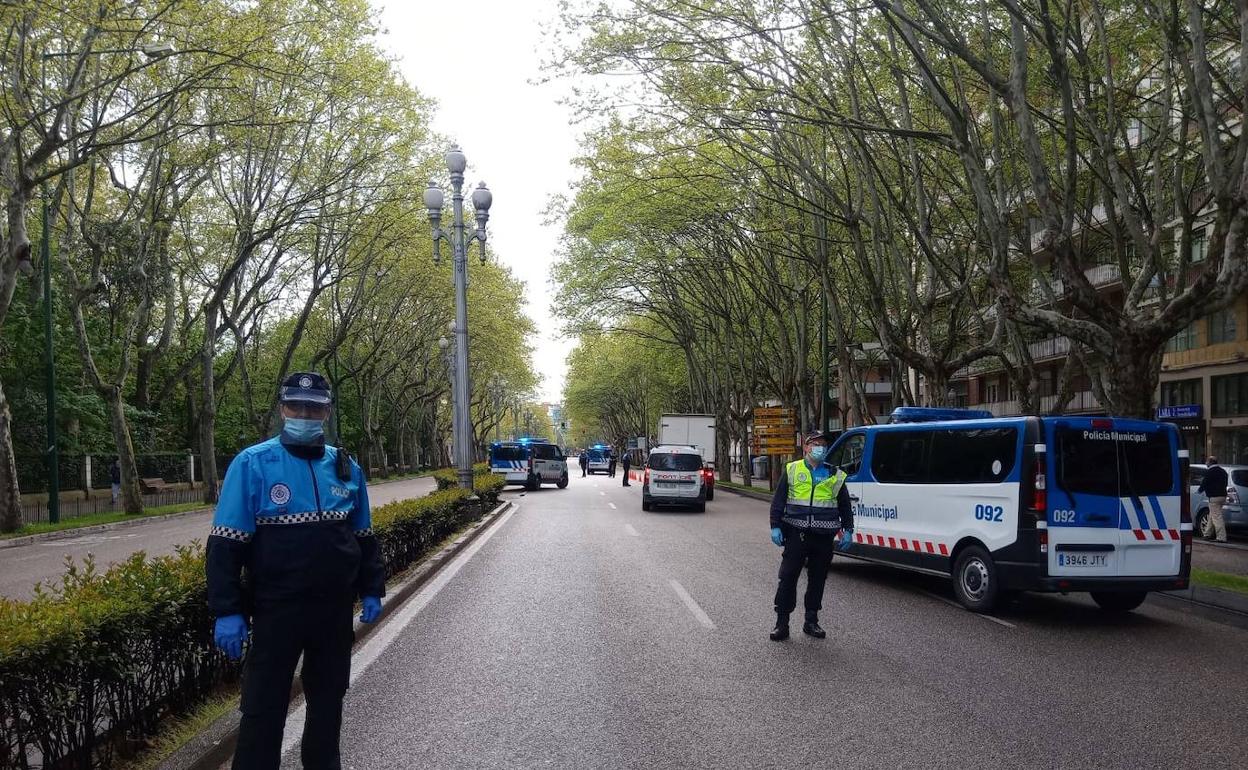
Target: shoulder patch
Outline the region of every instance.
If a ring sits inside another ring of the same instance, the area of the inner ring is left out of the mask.
[[[271,487],[269,495],[272,502],[277,505],[284,505],[289,502],[291,496],[291,492],[288,486],[283,483],[276,483]]]

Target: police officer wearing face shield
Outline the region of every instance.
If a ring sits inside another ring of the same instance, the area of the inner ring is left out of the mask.
[[[284,424],[281,435],[244,449],[230,464],[222,486],[207,547],[208,602],[215,619],[215,642],[232,659],[241,658],[250,620],[250,646],[244,668],[240,731],[233,766],[235,770],[276,770],[280,765],[282,739],[294,671],[300,656],[307,711],[302,743],[302,763],[304,768],[340,769],[339,744],[343,698],[348,685],[353,631],[353,603],[362,597],[364,623],[378,620],[386,584],[378,543],[373,533],[366,484],[360,467],[339,448],[325,445],[324,426],[332,407],[329,383],[318,373],[291,374],[281,385],[280,403]]]
[[[845,485],[846,473],[825,463],[829,441],[824,433],[811,433],[804,441],[804,457],[787,465],[774,493],[770,514],[771,538],[773,543],[784,548],[774,603],[778,621],[770,636],[774,642],[789,638],[789,617],[796,606],[798,578],[804,566],[807,572],[803,633],[821,639],[827,636],[818,621],[826,578],[838,539],[843,549],[852,543],[853,515],[850,497]]]

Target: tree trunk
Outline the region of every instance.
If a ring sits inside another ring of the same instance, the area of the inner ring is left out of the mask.
[[[3,387],[0,382],[0,532],[14,532],[22,526],[19,489],[15,458],[11,436],[11,415]]]
[[[125,405],[119,387],[102,388],[100,393],[108,407],[111,427],[118,454],[118,460],[121,476],[121,490],[123,509],[127,514],[140,515],[143,511],[143,503],[138,481],[138,472],[134,449],[125,414]]]
[[[215,455],[215,425],[216,409],[214,365],[215,333],[217,322],[217,311],[214,306],[206,311],[204,338],[201,349],[201,400],[199,418],[199,439],[204,487],[204,503],[215,504],[218,498],[218,482]]]
[[[1154,400],[1159,380],[1160,362],[1164,349],[1153,343],[1120,336],[1111,356],[1106,358],[1102,376],[1108,403],[1102,404],[1109,413],[1118,416],[1154,420]]]
[[[742,465],[743,484],[747,487],[752,487],[752,476],[750,443],[748,425],[748,421],[742,419],[740,434]]]

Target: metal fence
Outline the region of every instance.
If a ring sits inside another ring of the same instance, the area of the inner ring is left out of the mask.
[[[60,517],[63,520],[103,513],[122,511],[121,501],[114,503],[106,496],[98,496],[87,499],[59,499]],[[204,494],[202,486],[195,488],[172,490],[142,496],[145,508],[201,502]],[[22,522],[28,524],[49,522],[48,504],[43,501],[24,502],[22,504]]]

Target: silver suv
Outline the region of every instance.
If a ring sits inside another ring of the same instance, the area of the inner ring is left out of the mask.
[[[1228,474],[1227,498],[1223,510],[1224,518],[1228,532],[1248,532],[1248,465],[1220,465]],[[1192,464],[1190,468],[1189,482],[1190,486],[1191,507],[1195,533],[1206,539],[1213,539],[1215,535],[1209,515],[1209,507],[1206,494],[1197,491],[1209,466],[1203,464]]]
[[[698,512],[704,512],[707,498],[707,489],[704,478],[702,457],[694,447],[680,445],[660,445],[651,450],[648,457],[642,487],[642,511],[649,511],[656,505],[689,507]]]

